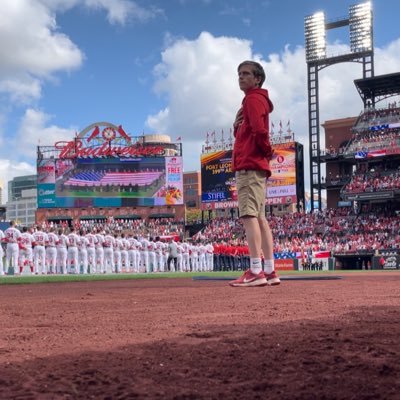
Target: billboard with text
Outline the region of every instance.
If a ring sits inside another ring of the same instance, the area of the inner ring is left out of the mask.
[[[233,173],[231,164],[232,158],[232,150],[223,150],[201,154],[201,161],[202,203],[202,209],[232,208],[237,207],[237,196],[234,172]],[[266,204],[272,205],[279,204],[288,204],[297,202],[296,183],[296,142],[288,142],[290,143],[277,144],[273,146],[274,152],[270,165],[272,176],[267,180],[266,191]]]

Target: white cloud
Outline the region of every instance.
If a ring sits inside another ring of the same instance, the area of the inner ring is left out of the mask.
[[[29,108],[26,111],[21,120],[20,125],[14,138],[7,139],[7,146],[2,146],[0,154],[0,183],[3,183],[3,202],[7,202],[7,182],[18,176],[36,174],[36,153],[38,145],[52,145],[58,141],[69,141],[76,130],[74,126],[67,129],[50,124],[52,117],[46,114],[41,111]]]
[[[74,127],[64,128],[49,124],[52,118],[53,117],[41,111],[33,109],[27,109],[21,121],[21,123],[16,136],[16,141],[15,145],[18,150],[18,156],[24,159],[35,159],[37,147],[39,145],[52,145],[58,141],[70,141],[76,130]]]
[[[15,177],[27,175],[36,174],[36,166],[33,165],[26,162],[14,162],[8,159],[0,159],[0,185],[2,188],[2,203],[5,204],[8,199],[8,181],[12,180]]]
[[[2,39],[0,43],[0,91],[9,94],[12,100],[20,100],[24,101],[40,98],[42,80],[51,78],[54,73],[63,70],[71,70],[80,66],[84,55],[68,37],[57,31],[55,16],[40,2],[32,0],[3,0],[0,15],[0,35]]]
[[[108,20],[110,24],[119,24],[123,25],[130,21],[146,22],[159,16],[159,15],[163,15],[163,10],[154,6],[144,7],[140,6],[137,2],[129,0],[51,0],[37,0],[53,10],[59,10],[64,11],[81,5],[89,9],[106,11]]]
[[[227,132],[231,126],[234,116],[243,96],[237,86],[237,64],[246,59],[253,59],[262,63],[266,70],[267,78],[265,85],[276,107],[270,118],[278,126],[280,119],[285,127],[289,119],[297,139],[308,148],[307,68],[303,46],[292,49],[288,46],[279,54],[271,54],[266,57],[253,53],[251,41],[228,37],[216,37],[204,31],[194,40],[175,38],[162,53],[162,61],[154,68],[155,80],[154,90],[157,94],[165,97],[167,106],[163,109],[147,118],[147,125],[157,132],[183,137],[183,143],[185,170],[195,170],[200,168],[199,154],[207,132],[223,130]],[[319,73],[320,95],[320,123],[330,119],[343,118],[358,115],[362,109],[362,102],[352,80],[362,78],[362,66],[358,63],[343,63],[324,69]],[[375,67],[376,74],[395,72],[400,71],[400,38],[382,49],[375,49]],[[344,48],[343,44],[332,44],[329,48],[331,53],[343,53]],[[308,168],[306,164],[306,180],[308,181]],[[305,160],[308,165],[308,156],[306,152]]]

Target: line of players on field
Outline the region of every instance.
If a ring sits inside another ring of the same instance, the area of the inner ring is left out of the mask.
[[[22,232],[16,228],[14,222],[10,222],[10,227],[0,234],[1,241],[6,244],[6,250],[5,265],[3,265],[3,251],[0,245],[0,275],[4,275],[12,267],[15,274],[25,273],[42,274],[117,273],[124,272],[143,273],[171,271],[213,271],[213,246],[209,244],[190,244],[186,242],[175,242],[171,238],[169,243],[161,241],[159,237],[147,239],[143,237],[137,238],[133,233],[111,232],[100,229],[89,232],[82,230],[77,231],[72,227],[66,230],[53,228],[42,230],[38,227],[23,227]]]

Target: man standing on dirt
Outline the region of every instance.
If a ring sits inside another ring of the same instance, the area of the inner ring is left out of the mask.
[[[261,88],[266,76],[263,68],[259,63],[252,61],[244,61],[238,67],[238,73],[239,87],[245,94],[241,107],[237,113],[234,125],[234,133],[235,139],[232,162],[232,169],[235,173],[238,198],[239,216],[244,226],[250,254],[250,268],[238,279],[230,282],[231,286],[238,287],[278,285],[280,281],[274,270],[273,241],[271,230],[265,216],[265,194],[266,180],[271,174],[269,163],[272,157],[272,150],[269,137],[269,115],[274,109],[267,90]],[[262,252],[265,257],[265,273],[262,269],[261,256]]]

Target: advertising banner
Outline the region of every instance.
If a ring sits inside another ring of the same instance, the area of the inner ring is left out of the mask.
[[[234,174],[231,168],[232,154],[232,150],[223,150],[215,152],[201,155],[201,172],[202,194],[202,202],[207,203],[224,202],[232,200],[236,200],[236,188],[234,178]]]
[[[201,155],[202,208],[203,209],[220,209],[237,207],[237,196],[234,172],[233,173],[231,164],[232,160],[232,150],[222,150],[209,153],[205,153]],[[266,205],[272,205],[297,203],[296,182],[296,146],[295,142],[291,142],[273,145],[274,152],[270,165],[272,174],[268,181],[266,188]]]
[[[45,159],[38,161],[37,168],[37,180],[38,184],[54,184],[55,182],[55,172],[56,168],[54,159]]]
[[[285,271],[294,270],[294,260],[292,259],[278,259],[280,260],[275,260],[274,264],[276,269],[279,271]]]

